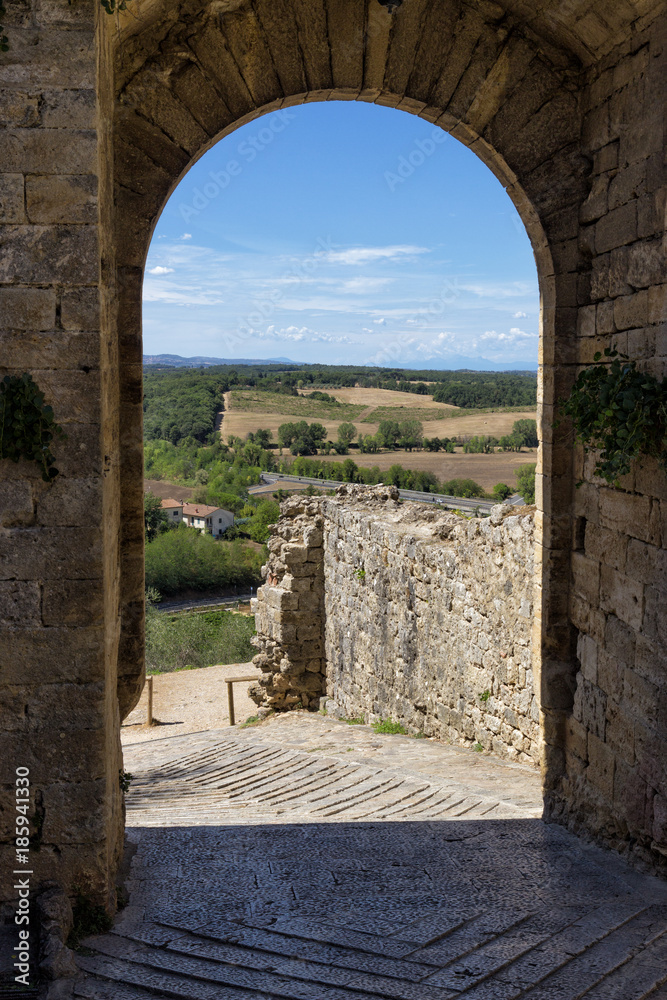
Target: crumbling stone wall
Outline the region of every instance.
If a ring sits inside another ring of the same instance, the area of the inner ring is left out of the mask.
[[[266,583],[258,592],[255,608],[260,654],[253,660],[265,673],[252,695],[264,711],[299,706],[315,708],[322,702],[333,715],[400,721],[410,730],[469,745],[476,743],[512,759],[539,762],[539,708],[534,686],[531,642],[534,569],[534,510],[496,507],[489,519],[473,520],[418,504],[398,504],[396,488],[340,487],[335,498],[285,501],[271,540]]]
[[[534,570],[534,508],[495,507],[489,519],[470,519],[417,504],[400,505],[393,499],[377,502],[372,491],[343,487],[339,497],[322,505],[325,521],[324,568],[327,707],[337,714],[370,719],[389,718],[404,724],[408,730],[468,745],[478,744],[508,758],[539,763],[539,707],[534,685],[531,644]]]
[[[260,681],[250,689],[263,714],[270,709],[280,710],[300,706],[307,708],[318,705],[324,683],[324,637],[323,518],[318,501],[297,497],[282,504],[280,521],[274,528],[268,546],[270,553],[269,561],[263,568],[267,582],[258,592],[253,604],[257,633],[253,641],[260,651],[253,661],[263,672]]]

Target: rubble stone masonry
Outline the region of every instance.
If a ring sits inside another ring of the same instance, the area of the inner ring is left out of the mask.
[[[531,643],[534,569],[534,508],[495,507],[489,519],[471,519],[416,503],[398,504],[396,489],[341,487],[334,499],[287,500],[271,541],[266,584],[258,591],[256,620],[262,652],[254,661],[265,673],[254,693],[265,709],[319,705],[319,695],[329,712],[339,716],[398,720],[410,731],[469,745],[478,744],[505,757],[535,763],[539,761],[539,703],[534,691]]]

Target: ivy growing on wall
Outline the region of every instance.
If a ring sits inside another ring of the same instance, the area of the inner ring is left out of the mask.
[[[126,10],[129,0],[100,0],[102,6],[106,11],[107,13],[111,14],[117,11]]]
[[[8,38],[4,34],[4,26],[0,23],[0,51],[5,52],[9,50]],[[4,6],[0,1],[0,18],[4,18],[6,11]]]
[[[615,350],[605,349],[604,356],[599,352],[593,357],[596,364],[580,372],[568,399],[560,401],[562,413],[572,418],[577,439],[582,442],[585,450],[600,450],[594,471],[612,485],[618,485],[619,478],[628,473],[633,459],[642,456],[654,456],[667,471],[667,378],[659,382],[654,376],[639,371],[635,362]]]
[[[7,458],[15,462],[24,459],[37,462],[42,470],[42,478],[48,483],[58,475],[58,469],[54,467],[55,458],[51,451],[51,445],[55,437],[65,437],[63,430],[55,421],[52,408],[44,403],[44,397],[29,373],[18,376],[6,376],[0,384],[0,458]]]

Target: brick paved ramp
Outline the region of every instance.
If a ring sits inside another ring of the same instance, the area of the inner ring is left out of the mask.
[[[667,989],[667,884],[629,869],[618,856],[584,844],[560,828],[539,821],[539,784],[535,772],[467,751],[400,737],[378,737],[366,727],[351,727],[316,717],[291,716],[254,729],[215,731],[126,747],[126,767],[136,775],[128,799],[129,836],[137,848],[128,882],[130,902],[109,934],[89,939],[78,961],[84,973],[74,984],[74,996],[102,1000],[143,1000],[180,997],[198,1000],[361,1000],[371,998],[498,1000],[575,1000],[666,1000]]]

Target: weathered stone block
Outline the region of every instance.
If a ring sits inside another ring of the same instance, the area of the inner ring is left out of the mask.
[[[595,244],[597,253],[604,253],[632,242],[636,237],[637,222],[636,217],[636,205],[633,201],[609,212],[599,220],[596,226]]]
[[[30,226],[7,226],[0,236],[0,283],[35,283],[94,284],[99,276],[97,233],[95,226],[55,226],[47,227],[34,225]]]
[[[0,287],[0,328],[10,330],[28,330],[33,331],[53,330],[55,326],[56,302],[55,291],[51,289],[10,287]]]
[[[93,175],[52,175],[50,176],[27,176],[26,181],[26,204],[28,217],[31,222],[39,224],[48,223],[91,223],[96,221],[97,211],[97,178]]]
[[[299,595],[288,591],[273,587],[267,587],[263,595],[263,599],[267,602],[269,606],[279,611],[296,611],[299,607]]]
[[[21,223],[25,221],[24,200],[24,179],[22,174],[15,173],[0,174],[0,223],[10,224],[15,223]]]
[[[617,490],[602,488],[599,492],[600,521],[603,526],[613,529],[622,534],[626,534],[650,542],[650,501],[647,497],[634,495]]]
[[[600,584],[600,606],[603,610],[613,614],[631,627],[638,630],[641,626],[644,611],[643,586],[638,582],[612,568],[603,565],[601,569]]]
[[[0,581],[0,625],[19,625],[23,628],[40,624],[39,609],[40,601],[39,584],[35,582]]]
[[[588,558],[582,552],[572,552],[572,561],[573,586],[574,592],[590,602],[597,602],[599,594],[600,582],[600,564],[596,560]]]
[[[43,587],[42,604],[42,622],[48,626],[85,626],[102,624],[104,616],[102,587],[100,580],[63,580],[55,582],[46,582]]]
[[[648,294],[645,290],[628,296],[622,296],[614,300],[614,323],[617,330],[624,330],[632,328],[645,326],[648,321]]]
[[[94,89],[53,89],[47,88],[42,93],[42,98],[40,106],[40,118],[42,125],[46,128],[61,128],[81,130],[93,129],[95,125],[95,117],[96,97]]]
[[[32,527],[7,529],[0,537],[0,579],[34,580],[78,578],[85,579],[101,576],[101,531],[95,527]]]
[[[5,527],[17,527],[31,525],[34,521],[34,499],[32,483],[28,479],[5,480],[0,483],[0,526]]]
[[[102,842],[107,834],[107,804],[108,800],[107,783],[103,778],[96,781],[52,784],[42,790],[44,810],[44,821],[42,831],[42,841],[47,844],[79,844],[83,842]]]
[[[0,172],[20,172],[26,174],[95,174],[97,146],[95,132],[77,132],[71,129],[40,129],[7,130],[0,153]]]
[[[586,773],[587,778],[608,800],[612,800],[615,757],[612,749],[590,731],[588,737],[588,757],[589,763]]]

